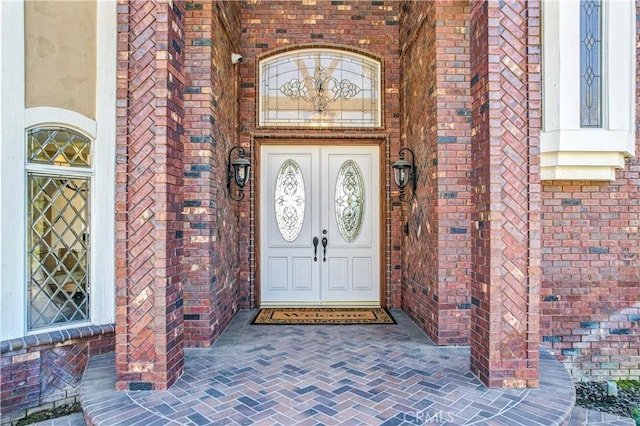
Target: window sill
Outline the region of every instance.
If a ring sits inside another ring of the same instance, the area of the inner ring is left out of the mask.
[[[541,133],[541,154],[540,158],[541,174],[541,180],[578,180],[611,181],[615,180],[615,171],[625,167],[625,159],[634,155],[635,141],[632,132],[597,129],[583,129],[579,130],[568,130],[545,132]]]
[[[36,346],[60,343],[69,340],[85,338],[101,335],[113,334],[115,330],[115,324],[106,324],[102,325],[89,325],[43,332],[0,342],[0,353],[12,352]]]

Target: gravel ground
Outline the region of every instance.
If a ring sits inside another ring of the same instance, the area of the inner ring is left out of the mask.
[[[576,384],[576,405],[586,408],[614,414],[627,417],[635,418],[637,424],[640,424],[640,417],[635,417],[633,410],[634,408],[640,411],[640,384],[624,389],[619,388],[617,397],[607,395],[607,382],[584,382]]]
[[[65,416],[68,416],[74,413],[83,413],[79,402],[68,405],[60,406],[52,409],[40,411],[32,414],[18,421],[15,426],[27,425],[46,421],[50,419],[54,419]],[[82,423],[84,423],[82,416]]]

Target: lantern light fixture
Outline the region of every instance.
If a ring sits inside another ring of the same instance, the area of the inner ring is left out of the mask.
[[[417,186],[418,172],[415,162],[415,153],[409,148],[402,148],[399,152],[399,158],[392,166],[394,174],[394,180],[400,191],[400,201],[405,202],[409,202],[414,200]],[[405,188],[410,184],[411,188],[411,193],[410,197],[405,197]],[[405,152],[409,152],[411,155],[410,162],[405,159]]]
[[[235,146],[229,151],[227,169],[227,187],[230,198],[236,201],[242,200],[244,197],[244,187],[248,181],[249,176],[249,172],[251,165],[248,159],[249,155],[241,146]],[[232,180],[238,188],[237,191],[237,195],[234,195],[234,191],[232,191],[231,184]],[[237,156],[232,162],[232,156],[235,150],[237,152]]]

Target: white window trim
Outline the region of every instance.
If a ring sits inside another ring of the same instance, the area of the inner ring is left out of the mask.
[[[115,170],[116,148],[116,87],[117,65],[117,3],[113,0],[97,0],[97,50],[96,97],[96,115],[98,123],[96,131],[95,152],[100,161],[96,163],[95,174],[96,182],[100,185],[95,188],[92,203],[92,211],[101,213],[100,221],[92,221],[92,233],[101,227],[104,227],[103,240],[99,241],[94,237],[92,244],[92,270],[95,274],[94,279],[99,276],[104,277],[102,284],[93,290],[91,308],[93,313],[91,317],[94,324],[105,324],[115,322]]]
[[[608,181],[615,180],[615,171],[624,167],[626,158],[635,155],[635,63],[636,59],[635,42],[635,2],[629,0],[619,1],[603,1],[604,24],[603,29],[604,72],[603,99],[603,128],[580,128],[580,0],[548,1],[543,2],[543,97],[544,127],[541,137],[541,180],[566,180],[570,179]]]
[[[0,306],[0,340],[17,337],[26,334],[25,273],[25,241],[24,222],[26,217],[25,206],[25,190],[24,177],[25,151],[23,143],[25,139],[24,116],[25,70],[24,37],[15,37],[19,34],[24,34],[24,3],[0,1],[0,68],[2,72],[0,79],[1,98],[0,111],[0,160],[1,164],[0,171]]]
[[[87,323],[76,322],[45,329],[36,329],[30,334],[27,329],[26,253],[26,133],[29,128],[54,125],[78,130],[92,138],[92,155],[96,160],[93,170],[94,177],[91,198],[91,251],[90,324],[106,324],[115,322],[115,173],[117,28],[117,5],[115,1],[97,1],[97,44],[96,121],[73,111],[50,107],[26,108],[24,103],[25,83],[25,52],[24,37],[16,37],[15,34],[24,34],[24,2],[0,2],[1,36],[0,58],[2,69],[0,84],[2,94],[0,116],[0,181],[2,208],[0,212],[0,325],[0,341],[48,331],[76,327]]]

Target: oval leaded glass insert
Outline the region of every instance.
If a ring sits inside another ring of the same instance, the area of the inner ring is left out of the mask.
[[[364,216],[365,194],[363,178],[358,166],[353,160],[347,160],[342,165],[338,173],[335,194],[335,208],[337,225],[341,234],[345,241],[350,242],[356,239],[359,234],[363,221]]]
[[[305,192],[303,175],[299,166],[294,160],[289,159],[283,163],[277,175],[275,193],[275,211],[278,228],[284,240],[290,242],[295,240],[298,236],[302,228],[305,210]]]

